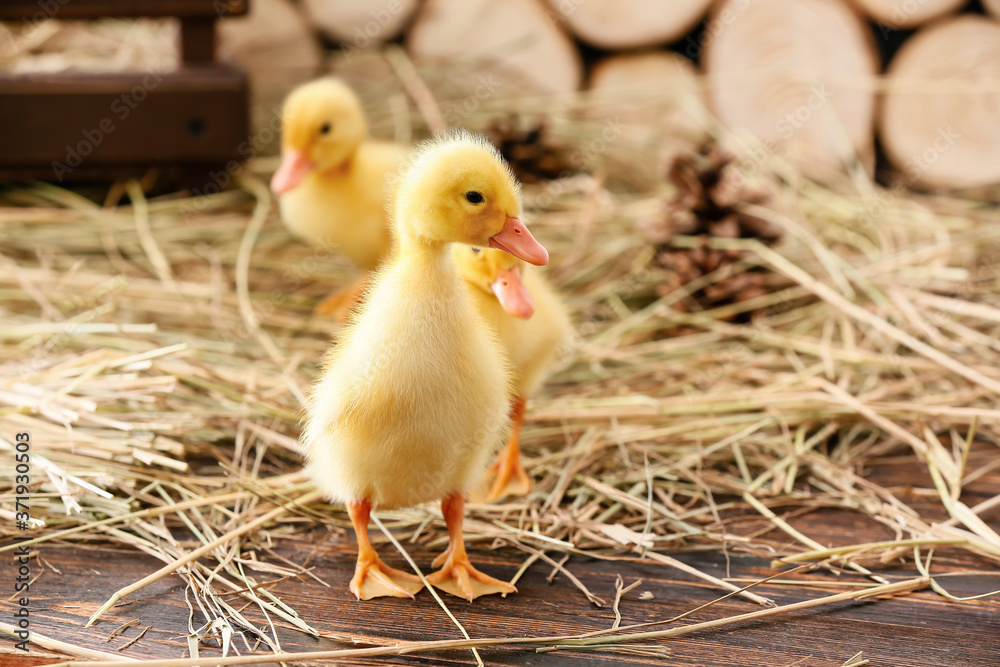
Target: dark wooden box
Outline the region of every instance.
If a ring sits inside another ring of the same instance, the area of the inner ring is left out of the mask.
[[[0,2],[0,20],[20,22],[57,19],[91,19],[105,17],[178,17],[181,22],[181,68],[170,72],[142,72],[31,74],[22,75],[0,74],[0,181],[39,179],[54,182],[107,179],[139,174],[151,167],[180,169],[194,178],[247,157],[240,149],[249,135],[249,88],[244,73],[215,63],[215,20],[247,12],[247,0],[34,0]]]

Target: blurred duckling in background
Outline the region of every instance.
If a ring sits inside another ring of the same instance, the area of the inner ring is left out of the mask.
[[[510,495],[527,495],[532,484],[521,462],[519,438],[527,397],[541,385],[559,348],[567,342],[572,330],[568,313],[561,299],[539,270],[527,267],[523,262],[509,254],[490,248],[455,246],[452,253],[477,312],[497,334],[512,367],[515,391],[510,412],[512,430],[507,444],[489,469],[484,485],[472,494],[474,500],[488,502]]]
[[[285,101],[282,120],[282,157],[280,166],[271,181],[271,189],[278,196],[282,219],[291,231],[312,245],[341,252],[360,268],[369,273],[387,256],[391,243],[386,203],[390,183],[405,159],[408,149],[397,144],[369,139],[366,120],[358,97],[345,83],[327,78],[307,83],[294,90]],[[365,287],[368,277],[367,273],[352,285],[331,295],[317,306],[317,313],[334,314],[343,319]]]
[[[311,397],[303,438],[312,477],[329,498],[345,501],[358,539],[358,561],[349,589],[361,600],[379,596],[412,597],[422,586],[415,576],[384,565],[370,543],[366,532],[372,508],[393,509],[439,499],[449,534],[449,548],[433,562],[439,569],[426,578],[433,586],[468,600],[487,594],[516,592],[515,587],[476,570],[466,554],[462,530],[465,494],[478,481],[491,453],[507,432],[512,380],[504,351],[486,322],[477,314],[457,270],[449,245],[455,243],[498,248],[536,265],[547,263],[548,254],[520,221],[520,186],[495,149],[483,139],[463,132],[426,143],[400,177],[394,197],[396,249],[377,272],[362,304],[331,354]]]

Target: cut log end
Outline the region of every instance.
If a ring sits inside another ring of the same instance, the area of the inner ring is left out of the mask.
[[[672,0],[668,3],[658,0],[587,0],[583,2],[567,2],[563,0],[548,0],[554,18],[565,22],[576,36],[591,45],[606,49],[627,49],[666,44],[678,39],[694,28],[705,15],[713,0]]]
[[[759,0],[749,4],[736,0],[727,0],[720,5],[710,23],[718,28],[706,45],[703,64],[710,81],[709,102],[722,123],[733,130],[748,131],[758,138],[768,152],[782,150],[809,176],[827,181],[843,171],[843,164],[856,156],[870,171],[874,161],[874,94],[870,85],[880,67],[870,31],[857,15],[838,0],[800,0],[792,4],[781,0]]]
[[[222,59],[242,69],[249,75],[254,99],[252,112],[253,126],[259,130],[272,122],[275,108],[280,107],[281,101],[294,86],[318,76],[322,66],[322,53],[319,43],[296,7],[288,0],[253,0],[247,16],[223,19],[218,26],[219,54]]]
[[[652,133],[660,126],[690,138],[703,138],[707,120],[703,111],[707,104],[697,68],[693,62],[681,55],[662,51],[611,56],[597,63],[592,71],[588,88],[600,105],[594,110],[605,116],[610,116],[632,125],[643,126]]]
[[[682,92],[691,92],[697,89],[697,69],[693,62],[681,55],[664,51],[652,51],[644,53],[620,55],[606,58],[600,61],[595,65],[591,74],[589,88],[596,91],[619,90],[630,90],[638,88],[646,88],[651,94],[670,95],[672,87],[679,86]]]
[[[578,90],[582,79],[582,60],[575,46],[550,17],[545,6],[537,0],[482,0],[475,2],[464,0],[428,0],[420,10],[407,36],[407,49],[416,61],[425,63],[460,62],[479,66],[480,71],[494,71],[521,86],[521,90],[532,90],[549,93],[564,93]],[[511,84],[494,93],[505,95],[516,94]]]
[[[359,49],[366,49],[369,45],[386,42],[397,37],[410,20],[419,3],[419,0],[302,0],[305,11],[311,22],[328,37]]]
[[[649,176],[657,180],[666,170],[673,157],[680,152],[693,151],[706,140],[711,123],[706,111],[703,81],[697,68],[692,61],[678,54],[662,51],[650,51],[609,57],[597,63],[590,76],[587,117],[598,123],[608,123],[616,134],[615,142],[621,146],[620,159],[627,160],[629,155],[640,152],[652,158]],[[636,184],[643,183],[642,177],[637,177]]]
[[[880,134],[887,155],[908,181],[932,188],[968,188],[1000,183],[1000,124],[997,120],[1000,98],[997,83],[1000,79],[1000,24],[987,18],[969,15],[948,20],[919,32],[903,46],[891,63],[887,74],[889,85],[879,119]]]
[[[983,5],[989,14],[994,18],[1000,21],[1000,0],[982,0]]]
[[[967,0],[853,0],[857,6],[875,21],[885,26],[895,29],[908,29],[916,27],[934,19],[959,10],[963,5],[967,4]]]

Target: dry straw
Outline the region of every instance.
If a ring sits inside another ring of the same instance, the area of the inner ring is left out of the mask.
[[[521,644],[567,649],[637,650],[663,654],[663,641],[679,634],[861,597],[926,589],[948,593],[924,560],[906,582],[886,583],[878,568],[920,549],[969,551],[987,569],[1000,559],[1000,538],[984,519],[1000,502],[1000,495],[968,507],[962,489],[977,480],[996,478],[1000,387],[1000,210],[973,197],[923,196],[885,191],[872,184],[835,190],[811,184],[771,154],[762,165],[746,158],[745,175],[774,189],[775,210],[758,212],[785,228],[785,242],[773,249],[748,240],[712,240],[787,278],[792,287],[747,302],[684,314],[671,307],[682,295],[657,296],[662,274],[636,228],[637,221],[658,210],[667,185],[649,186],[655,152],[627,131],[585,156],[589,174],[526,190],[527,217],[554,257],[550,275],[567,296],[578,331],[546,388],[531,400],[522,440],[535,489],[528,498],[468,507],[467,539],[525,551],[527,567],[541,559],[573,574],[563,555],[684,565],[668,554],[686,549],[723,549],[770,555],[779,564],[808,561],[857,571],[859,589],[771,609],[766,598],[694,569],[692,573],[766,608],[712,622],[640,632],[624,627],[596,636],[420,642],[310,654],[289,654],[279,647],[275,623],[315,636],[318,630],[242,567],[250,558],[281,577],[314,576],[316,585],[345,585],[277,557],[272,547],[320,522],[347,526],[343,511],[320,503],[302,472],[297,442],[301,406],[335,326],[310,314],[314,302],[352,275],[343,260],[296,243],[281,226],[265,186],[248,169],[237,189],[210,197],[147,196],[138,182],[119,187],[104,205],[52,185],[6,190],[0,203],[0,433],[31,432],[33,442],[32,511],[35,541],[100,540],[150,553],[164,562],[163,569],[118,591],[94,617],[159,576],[178,575],[188,583],[188,601],[211,621],[188,638],[192,658],[109,664],[204,665],[201,639],[218,637],[231,657],[211,664],[252,664],[251,646],[236,647],[241,628],[261,637],[260,661],[403,654],[421,650]],[[858,511],[897,532],[893,541],[827,548],[788,517],[825,508]],[[602,132],[598,102],[524,99],[518,110],[548,111],[556,137],[583,150]],[[862,473],[889,454],[931,477],[919,509]],[[439,546],[447,539],[440,516],[430,507],[381,515],[396,536]],[[110,661],[108,654],[36,636],[39,644],[73,656]],[[430,109],[435,80],[405,82]],[[0,467],[0,492],[8,501],[16,490],[12,468]],[[496,99],[465,120],[475,128],[503,106]],[[402,78],[421,76],[403,59],[392,61]],[[13,514],[5,502],[0,532],[10,537]],[[731,519],[749,514],[760,519],[752,532]],[[672,245],[688,249],[703,241],[677,236]],[[251,619],[234,601],[234,594],[257,610]],[[664,332],[682,325],[693,333],[669,338]],[[14,443],[0,439],[0,456],[9,456]],[[404,123],[426,127],[419,114]]]

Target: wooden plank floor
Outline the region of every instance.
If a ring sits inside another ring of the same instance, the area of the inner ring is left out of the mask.
[[[670,660],[603,651],[537,654],[530,648],[481,650],[489,665],[596,666],[600,665],[769,666],[836,667],[860,650],[877,667],[993,667],[1000,663],[1000,603],[996,598],[954,604],[927,590],[907,597],[841,604],[684,636],[669,641]],[[46,635],[110,653],[136,636],[142,627],[152,626],[143,638],[122,653],[131,657],[180,657],[187,646],[188,612],[180,579],[174,576],[153,584],[107,614],[95,628],[83,629],[86,618],[118,588],[160,567],[160,561],[135,552],[98,545],[45,545],[39,550],[49,567],[32,586],[32,630]],[[518,584],[519,593],[509,598],[487,597],[470,604],[448,597],[449,606],[472,636],[522,636],[578,633],[610,627],[616,574],[629,583],[640,577],[644,582],[622,600],[623,625],[665,619],[719,597],[718,590],[688,575],[657,564],[573,559],[566,565],[589,589],[610,603],[597,609],[563,576],[547,582],[552,567],[534,564]],[[300,563],[309,557],[317,574],[333,585],[329,589],[309,578],[281,581],[272,590],[327,636],[318,640],[281,628],[279,634],[284,650],[315,650],[350,647],[342,641],[344,633],[392,639],[455,639],[459,633],[425,591],[414,601],[384,599],[358,603],[346,589],[353,569],[353,538],[315,529],[282,544],[281,554]],[[836,545],[895,538],[889,529],[857,513],[825,511],[793,519],[791,523],[824,544]],[[765,558],[710,552],[675,554],[679,559],[717,576],[761,577],[774,574]],[[763,586],[757,591],[783,604],[845,591],[829,583],[856,577],[816,571],[803,576],[818,582],[810,587]],[[400,657],[342,660],[337,665],[432,665],[473,664],[468,650]],[[480,547],[471,550],[473,560],[489,573],[510,578],[525,556],[512,548],[493,551]],[[934,572],[961,571],[996,572],[994,564],[951,549],[938,551]],[[970,595],[1000,588],[999,576],[952,576],[941,580],[955,595]],[[904,494],[911,485],[927,486],[910,465],[889,460],[877,475]],[[730,599],[683,620],[687,624],[760,609],[748,600]],[[1000,491],[1000,474],[992,473],[979,480],[966,499],[971,504]],[[13,658],[6,643],[0,649],[0,666],[18,667],[51,662]],[[105,638],[114,628],[135,618],[140,622],[108,643]],[[426,568],[435,554],[417,547],[410,552]],[[881,571],[886,576],[913,577],[913,567]],[[406,567],[390,547],[381,550],[390,564]],[[638,599],[641,591],[652,592],[653,600]],[[205,622],[198,613],[193,622],[196,629]],[[919,494],[904,500],[918,507]],[[997,528],[997,515],[986,519]],[[263,618],[249,616],[261,626]]]

